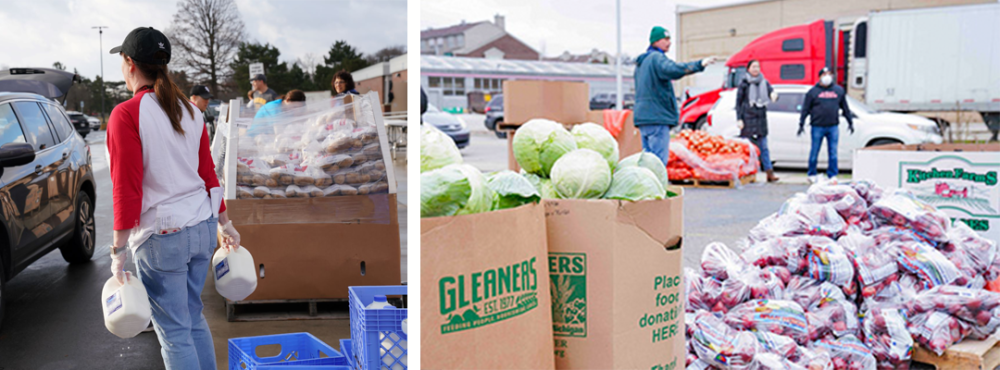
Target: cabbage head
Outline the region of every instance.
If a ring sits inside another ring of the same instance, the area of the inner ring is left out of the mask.
[[[516,161],[526,172],[536,174],[545,177],[549,177],[551,168],[558,159],[570,151],[577,149],[573,136],[559,124],[553,121],[544,119],[533,119],[521,126],[515,131],[512,146],[513,153]]]
[[[463,215],[486,212],[490,210],[493,200],[493,194],[481,172],[473,166],[465,164],[452,164],[441,168],[422,173],[420,178],[421,204],[421,217],[433,217]]]
[[[582,123],[584,124],[575,125],[571,131],[578,148],[583,149],[590,149],[595,151],[602,155],[608,162],[610,167],[614,168],[619,160],[619,149],[618,144],[614,137],[602,126],[592,123]]]
[[[639,152],[620,161],[615,169],[616,172],[620,171],[626,167],[633,166],[643,167],[649,169],[656,177],[660,181],[661,185],[665,190],[669,185],[669,180],[665,165],[656,155],[646,152]]]
[[[541,198],[540,192],[523,176],[519,174],[508,170],[495,173],[487,177],[488,185],[493,192],[494,196],[491,209],[496,210],[519,207],[524,204],[535,202],[539,202]]]
[[[664,199],[666,191],[653,172],[646,168],[639,166],[628,166],[619,170],[614,173],[612,183],[604,198],[634,201],[658,199]]]
[[[541,177],[537,175],[524,172],[523,168],[521,175],[531,183],[536,189],[540,194],[542,199],[559,199],[553,187],[550,179]]]
[[[421,129],[421,141],[420,156],[421,166],[420,171],[425,172],[446,166],[450,164],[459,164],[464,161],[453,139],[430,124],[424,124]]]
[[[577,149],[560,158],[552,167],[552,185],[560,198],[569,199],[593,199],[600,198],[608,189],[611,184],[612,178],[611,168],[609,167],[605,158],[595,151],[588,149]]]

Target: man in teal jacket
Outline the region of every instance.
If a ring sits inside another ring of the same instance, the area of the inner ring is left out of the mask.
[[[678,109],[672,81],[693,73],[702,72],[707,65],[714,63],[715,59],[711,57],[698,61],[686,63],[676,63],[665,55],[671,44],[669,32],[665,28],[657,26],[652,29],[650,37],[650,46],[645,53],[638,57],[634,78],[636,90],[636,100],[634,108],[634,123],[641,132],[644,151],[657,155],[665,164],[668,160],[669,154],[670,129],[678,123]]]

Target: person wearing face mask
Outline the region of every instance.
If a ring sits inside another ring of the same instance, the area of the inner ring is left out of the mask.
[[[841,111],[848,123],[848,132],[853,135],[854,131],[852,116],[846,98],[845,89],[833,83],[833,72],[825,66],[819,73],[820,81],[807,92],[802,106],[797,135],[801,136],[804,132],[805,119],[810,116],[811,134],[811,148],[808,163],[808,175],[811,182],[819,181],[817,169],[817,164],[820,148],[825,138],[827,142],[828,155],[827,178],[833,178],[838,175],[838,160],[837,149],[839,137],[839,118]]]
[[[775,182],[779,180],[774,174],[767,144],[768,126],[766,113],[768,104],[778,98],[768,80],[761,74],[759,61],[751,60],[747,65],[747,72],[737,88],[736,108],[737,116],[737,124],[741,131],[740,136],[747,139],[757,146],[760,153],[759,157],[762,169],[767,173],[767,182]]]
[[[171,55],[170,42],[164,34],[152,28],[140,27],[130,32],[121,45],[110,50],[122,57],[121,69],[127,88],[135,96],[113,108],[108,124],[107,137],[110,176],[112,183],[113,215],[112,273],[120,284],[126,279],[139,279],[146,289],[152,310],[152,322],[161,346],[161,353],[166,369],[215,369],[216,361],[212,336],[202,311],[201,294],[214,250],[221,240],[227,249],[239,248],[240,236],[229,220],[209,147],[209,138],[201,111],[185,98],[179,87],[171,80],[167,65]],[[126,275],[123,269],[130,253],[133,257],[138,276]]]

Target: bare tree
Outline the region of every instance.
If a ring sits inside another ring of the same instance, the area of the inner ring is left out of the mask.
[[[168,31],[174,52],[176,64],[187,73],[190,80],[207,85],[213,94],[220,95],[219,87],[232,73],[229,65],[245,35],[244,25],[236,3],[232,0],[180,0],[178,4],[178,10]]]
[[[320,64],[320,57],[314,53],[310,52],[304,55],[303,57],[297,58],[296,62],[311,78],[315,75],[316,66]]]
[[[369,54],[366,58],[369,64],[373,64],[390,59],[394,57],[399,56],[406,54],[406,45],[396,45],[394,46],[390,46],[379,50],[374,54]]]

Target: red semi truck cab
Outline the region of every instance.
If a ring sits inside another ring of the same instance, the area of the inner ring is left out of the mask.
[[[728,71],[721,88],[690,97],[682,104],[680,123],[686,127],[699,128],[706,122],[708,112],[718,99],[720,92],[736,87],[746,72],[747,62],[755,59],[760,62],[762,72],[772,84],[801,84],[812,85],[818,81],[818,73],[825,65],[835,70],[835,80],[842,86],[846,86],[846,52],[850,31],[837,30],[832,21],[819,20],[808,24],[788,27],[768,33],[752,41],[726,61]]]

